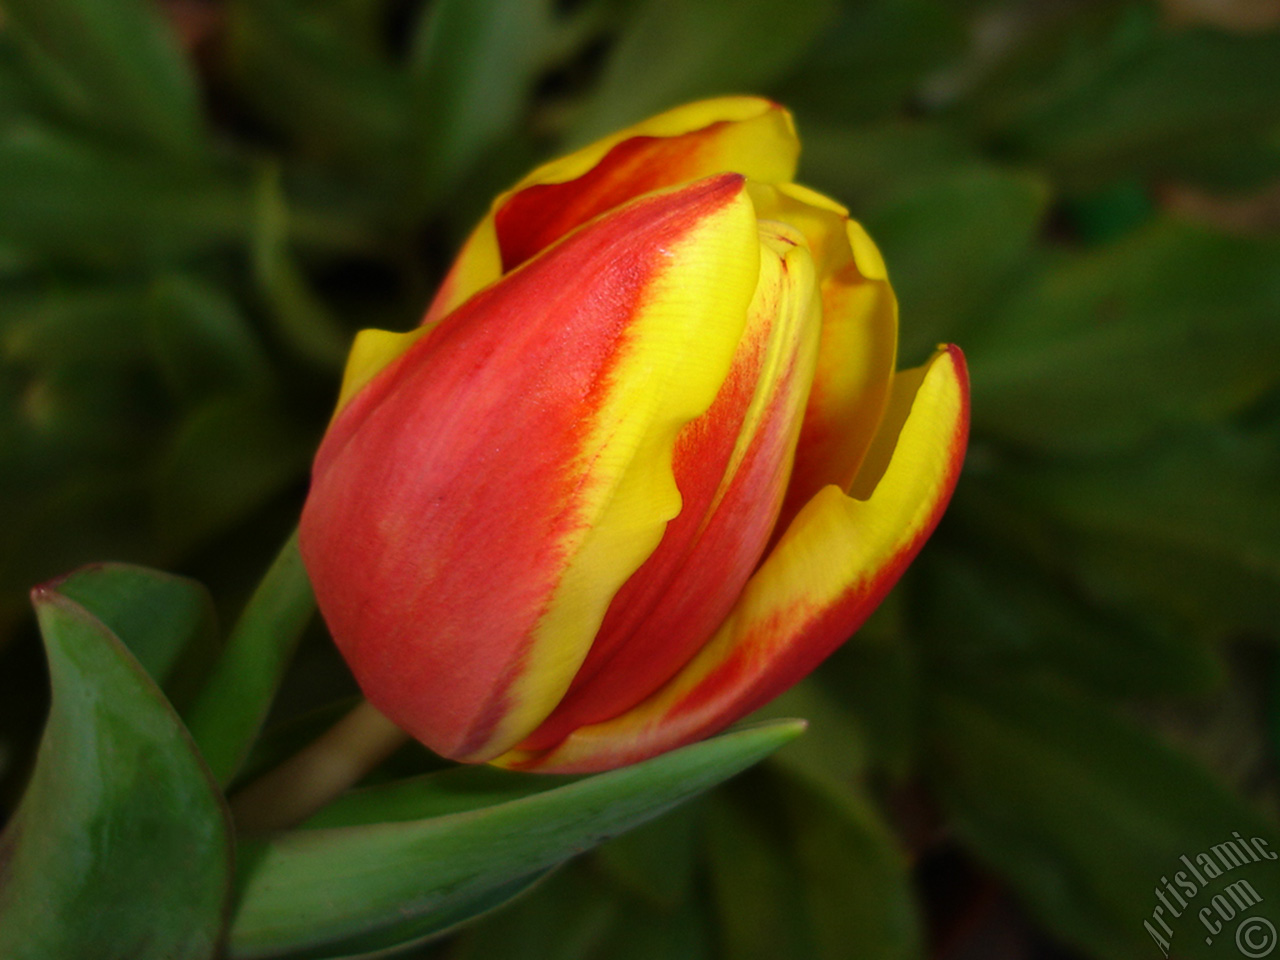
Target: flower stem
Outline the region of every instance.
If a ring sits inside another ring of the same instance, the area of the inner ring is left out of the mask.
[[[230,801],[231,810],[238,829],[243,832],[261,832],[294,826],[323,807],[368,774],[409,738],[366,701],[362,702],[335,725],[295,755],[233,795]]]

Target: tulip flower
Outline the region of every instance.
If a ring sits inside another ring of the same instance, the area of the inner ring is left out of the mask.
[[[958,476],[967,437],[968,395],[964,359],[956,347],[941,348],[921,367],[895,373],[897,307],[881,256],[865,232],[838,203],[792,182],[799,148],[791,118],[781,106],[755,98],[725,98],[677,108],[537,169],[499,197],[465,244],[419,328],[405,335],[365,330],[354,344],[335,417],[319,449],[301,527],[301,549],[325,621],[370,702],[398,725],[444,757],[529,770],[582,773],[635,762],[719,731],[802,679],[859,627],[901,574],[938,522]]]

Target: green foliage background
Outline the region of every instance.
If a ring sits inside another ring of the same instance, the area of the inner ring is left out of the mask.
[[[493,195],[537,161],[679,102],[719,93],[764,92],[795,110],[804,146],[802,179],[847,203],[881,245],[902,305],[902,363],[917,363],[937,341],[960,342],[972,363],[973,439],[963,478],[944,525],[879,615],[817,674],[767,712],[812,718],[811,732],[752,773],[558,871],[505,911],[419,953],[452,958],[813,958],[996,955],[997,942],[1087,958],[1156,957],[1147,931],[1158,878],[1237,829],[1277,838],[1280,669],[1280,26],[1221,12],[1245,4],[978,0],[186,0],[2,0],[0,29],[0,810],[13,810],[29,775],[48,699],[27,594],[33,584],[90,561],[124,559],[200,578],[229,621],[293,524],[353,331],[414,326],[459,241]],[[304,640],[259,749],[262,764],[318,728],[355,689],[318,629]],[[1186,925],[1175,944],[1190,956],[1222,954]],[[422,772],[431,761],[405,750],[382,775]]]

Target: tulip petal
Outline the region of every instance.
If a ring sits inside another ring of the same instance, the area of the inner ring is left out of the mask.
[[[683,501],[681,514],[668,525],[661,544],[615,596],[587,658],[562,702],[520,749],[553,747],[575,728],[618,715],[656,691],[695,655],[726,617],[766,547],[785,493],[797,436],[816,360],[820,319],[813,261],[802,235],[783,224],[761,224],[761,275],[729,376],[711,408],[680,433],[673,468]]]
[[[430,327],[477,291],[577,227],[612,208],[644,194],[728,170],[762,182],[787,182],[794,174],[799,147],[790,113],[775,103],[755,97],[728,97],[698,102],[673,109],[539,167],[494,200],[489,213],[470,235],[422,322]]]
[[[361,330],[355,337],[345,365],[338,401],[335,408],[335,415],[371,380],[383,369],[406,352],[426,331],[420,328],[403,333],[372,329]]]
[[[730,366],[760,269],[755,217],[740,176],[724,175],[644,198],[609,213],[469,301],[361,388],[336,417],[318,454],[301,530],[301,548],[325,618],[370,701],[394,721],[444,756],[486,760],[524,739],[560,700],[590,647],[612,596],[656,546],[681,504],[671,468],[678,431],[709,408]]]
[[[711,734],[760,706],[807,674],[859,627],[900,576],[939,521],[960,471],[968,428],[968,382],[962,353],[954,346],[940,351],[923,367],[896,375],[885,420],[849,496],[836,486],[824,487],[802,510],[748,584],[729,619],[696,658],[654,696],[617,718],[576,730],[556,748],[540,753],[514,751],[494,761],[503,766],[552,772],[587,772],[635,762]]]
[[[878,429],[895,364],[897,339],[897,304],[878,250],[859,224],[849,219],[847,209],[813,190],[793,184],[766,185],[753,184],[749,187],[759,215],[789,222],[805,233],[818,265],[823,301],[823,324],[818,366],[799,441],[794,472],[779,523],[782,530],[817,491],[832,483],[847,489]]]

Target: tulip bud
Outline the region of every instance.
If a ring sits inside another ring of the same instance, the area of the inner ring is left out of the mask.
[[[405,335],[365,330],[354,345],[336,414],[318,453],[301,527],[301,549],[324,618],[368,699],[392,720],[444,757],[532,770],[581,773],[635,762],[716,732],[796,683],[857,629],[888,591],[937,524],[958,476],[969,423],[967,378],[959,349],[943,347],[922,367],[895,374],[897,307],[882,260],[870,239],[839,204],[791,182],[799,147],[788,112],[762,99],[730,98],[683,106],[538,169],[500,196],[465,245],[419,329]]]

